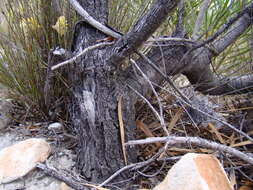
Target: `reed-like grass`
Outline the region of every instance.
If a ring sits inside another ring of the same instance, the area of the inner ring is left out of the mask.
[[[44,87],[46,78],[46,73],[48,61],[48,57],[50,50],[58,46],[65,49],[70,49],[72,35],[71,31],[76,20],[76,16],[74,11],[70,7],[65,0],[56,2],[51,0],[7,0],[3,8],[3,15],[1,27],[0,42],[0,83],[4,86],[9,89],[13,99],[19,102],[25,108],[30,110],[37,109],[36,114],[47,116],[51,108],[54,107],[55,101],[62,98],[66,87],[62,76],[57,72],[51,87],[52,91],[51,96],[51,105],[45,105]],[[57,26],[57,21],[60,17],[64,17],[64,27],[59,28],[66,31],[59,31],[53,26]]]
[[[76,12],[70,6],[66,0],[1,0],[1,8],[4,16],[0,18],[0,83],[9,89],[14,100],[18,101],[22,105],[30,110],[39,110],[35,115],[39,113],[46,116],[55,106],[56,102],[62,101],[66,95],[67,83],[64,78],[60,73],[55,73],[54,81],[51,87],[52,91],[50,105],[45,105],[45,97],[44,90],[48,60],[48,56],[51,49],[59,47],[70,50],[73,34],[74,26],[77,20]],[[217,74],[229,75],[247,73],[253,68],[242,64],[252,63],[252,27],[236,41],[236,42],[213,61],[213,67]],[[135,23],[139,17],[146,13],[154,1],[152,0],[118,0],[116,1],[109,1],[109,15],[108,24],[123,33],[128,32]],[[249,0],[212,0],[210,4],[202,25],[200,28],[201,40],[203,40],[214,33],[231,15],[239,11],[244,6],[250,2]],[[184,26],[188,37],[191,37],[193,29],[201,4],[203,0],[191,1],[185,1],[185,13]],[[165,35],[169,37],[175,28],[177,17],[176,11],[173,15],[170,15],[166,22],[156,31],[155,36]]]

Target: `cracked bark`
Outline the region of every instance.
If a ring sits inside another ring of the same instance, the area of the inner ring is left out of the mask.
[[[134,139],[135,117],[135,111],[134,106],[136,97],[129,88],[126,88],[125,77],[116,73],[111,72],[112,62],[109,61],[112,54],[107,52],[114,52],[112,48],[100,48],[87,53],[76,63],[69,66],[69,77],[72,87],[72,103],[69,108],[71,119],[78,136],[78,155],[77,166],[82,171],[82,175],[88,180],[99,183],[108,177],[124,165],[119,133],[117,110],[117,102],[119,97],[123,96],[123,113],[125,128],[126,141]],[[76,28],[72,49],[75,53],[87,47],[95,44],[97,40],[107,37],[95,28],[84,22],[80,22]],[[154,32],[153,31],[163,22],[155,23],[155,27],[148,29],[148,23],[144,23],[153,16],[157,22],[157,17],[165,19],[169,11],[164,9],[163,3],[167,3],[166,7],[171,7],[171,12],[174,8],[177,1],[163,0],[159,0],[154,5],[155,9],[151,9],[151,15],[141,18],[139,23],[135,26],[135,33],[139,25],[141,31],[145,32],[144,39],[134,38],[133,34],[134,32],[130,33],[133,40],[137,40],[139,45]],[[106,23],[107,19],[107,0],[96,0],[92,1],[86,0],[80,0],[79,2],[89,14],[102,23]],[[133,148],[127,148],[128,162],[135,162],[137,154]],[[142,30],[143,24],[145,25],[143,30]]]
[[[79,139],[77,167],[82,171],[82,175],[88,180],[95,182],[100,182],[109,176],[119,168],[123,166],[121,147],[119,139],[118,122],[116,108],[117,108],[118,88],[115,78],[107,73],[105,69],[106,49],[100,48],[88,53],[83,57],[77,63],[70,66],[70,70],[69,77],[72,83],[73,89],[72,87],[73,93],[72,104],[70,108],[71,119]],[[73,50],[78,51],[96,43],[96,40],[101,39],[106,36],[86,23],[80,23],[77,28],[75,41],[73,43]],[[105,22],[107,19],[107,1],[103,0],[96,0],[94,1],[82,1],[80,2],[92,16],[101,22]],[[129,116],[125,122],[127,126],[133,127],[134,115],[134,110]],[[128,137],[133,137],[133,130],[129,130],[129,132]],[[134,157],[130,153],[129,159],[134,162]],[[129,105],[127,109],[131,110],[134,108]]]

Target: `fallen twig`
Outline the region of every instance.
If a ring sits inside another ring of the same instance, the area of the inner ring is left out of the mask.
[[[150,89],[151,87],[153,93],[155,96],[156,97],[159,108],[160,114],[156,113],[159,115],[157,116],[160,122],[163,129],[167,136],[169,135],[169,133],[166,127],[165,121],[164,120],[163,111],[163,107],[159,97],[152,83],[148,77],[141,69],[135,61],[131,60],[132,64],[134,64],[134,65],[141,74],[146,81],[147,81],[150,86]]]
[[[118,117],[120,129],[121,144],[122,148],[123,156],[125,164],[126,166],[127,164],[127,155],[125,147],[125,138],[124,125],[123,121],[122,106],[122,96],[120,96],[118,102]]]
[[[86,187],[94,188],[100,190],[109,190],[98,186],[94,184],[89,183],[83,180],[79,179],[79,177],[71,175],[70,173],[66,174],[66,172],[58,170],[58,169],[51,167],[47,166],[46,164],[38,163],[36,167],[38,168],[48,175],[53,177],[59,180],[64,182],[65,183],[69,186],[75,189],[76,190],[83,190],[88,188]]]
[[[197,137],[184,137],[171,136],[167,137],[152,137],[141,140],[135,140],[129,141],[125,144],[129,146],[144,144],[155,143],[159,142],[162,143],[166,143],[169,145],[174,145],[172,146],[181,145],[185,145],[189,144],[196,145],[201,147],[208,148],[218,151],[221,151],[232,155],[239,158],[252,165],[253,165],[253,158],[250,156],[234,148],[230,147],[214,142]]]
[[[238,129],[234,126],[225,121],[221,120],[222,119],[217,118],[214,116],[205,112],[193,105],[193,104],[186,101],[180,96],[176,95],[178,94],[172,94],[176,97],[181,101],[188,106],[189,106],[193,109],[196,110],[201,113],[207,116],[212,119],[221,123],[228,127],[239,134],[246,138],[252,142],[253,142],[253,138],[249,136],[249,135],[242,131]],[[169,93],[173,93],[164,88],[159,86],[160,85],[153,84],[165,91]]]
[[[154,156],[149,159],[145,161],[132,164],[126,166],[122,168],[117,171],[102,183],[98,186],[100,187],[103,186],[107,184],[123,172],[127,170],[136,170],[141,168],[151,163],[157,159],[160,155],[161,154],[164,152],[165,148],[163,146]]]

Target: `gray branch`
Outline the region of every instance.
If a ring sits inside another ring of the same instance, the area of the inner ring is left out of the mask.
[[[232,77],[220,79],[214,76],[214,75],[210,69],[207,69],[205,73],[203,79],[201,83],[199,83],[195,81],[191,81],[191,83],[196,84],[196,89],[204,94],[213,95],[228,95],[243,94],[248,93],[253,91],[253,75],[248,75],[236,77]],[[203,80],[211,80],[208,82],[203,82]]]
[[[252,17],[253,3],[252,3],[237,15],[234,19],[235,20],[237,20],[224,35],[220,36],[213,41],[212,47],[215,52],[215,54],[206,48],[201,48],[194,51],[191,62],[185,70],[184,68],[184,73],[192,84],[196,86],[196,90],[197,90],[205,94],[214,95],[230,95],[247,93],[253,91],[253,76],[250,75],[238,77],[223,78],[221,79],[217,77],[213,73],[210,68],[211,58],[223,52],[226,48],[237,40],[243,32],[245,32],[252,23]],[[220,28],[216,33],[221,33],[218,31],[223,31],[223,28],[228,28],[229,25],[225,25]],[[232,23],[233,19],[230,19],[229,23]],[[236,19],[235,18],[240,18]]]
[[[156,30],[165,20],[168,16],[175,9],[179,2],[179,0],[157,0],[152,6],[148,12],[144,16],[140,18],[130,31],[126,34],[119,40],[116,43],[112,51],[111,50],[109,51],[113,53],[112,54],[109,59],[109,63],[119,66],[125,58],[131,54],[145,42]]]
[[[213,48],[214,48],[216,53],[220,54],[222,52],[230,45],[235,42],[238,37],[250,26],[252,22],[248,14],[245,14],[239,19],[231,29],[227,31],[225,35],[218,39],[213,43]]]
[[[208,8],[210,1],[211,0],[204,0],[201,5],[200,11],[199,13],[196,21],[195,24],[192,36],[192,40],[193,39],[195,40],[199,38],[199,34],[201,27],[206,11]]]
[[[120,38],[121,36],[120,34],[107,27],[101,23],[99,22],[95,19],[81,6],[77,0],[68,0],[69,2],[74,8],[83,18],[85,21],[91,25],[99,30],[104,32],[106,34],[116,38]]]
[[[209,148],[215,150],[221,151],[232,155],[239,158],[252,165],[253,165],[253,159],[251,156],[246,154],[231,147],[230,147],[200,138],[196,137],[184,137],[170,136],[168,137],[152,137],[141,140],[136,140],[128,141],[128,142],[124,144],[130,146],[144,144],[157,143],[155,142],[166,143],[171,146],[186,145],[190,145],[188,144],[195,145],[200,147]]]

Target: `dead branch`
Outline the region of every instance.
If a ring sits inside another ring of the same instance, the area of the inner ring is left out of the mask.
[[[207,10],[210,2],[210,0],[204,0],[201,5],[201,7],[196,21],[195,24],[192,36],[192,40],[193,39],[195,40],[199,38],[199,34],[198,34],[202,24],[206,10]]]
[[[156,154],[149,159],[145,161],[131,164],[124,167],[120,169],[107,179],[102,183],[99,186],[101,187],[107,184],[123,172],[127,170],[137,170],[144,167],[145,166],[146,166],[153,162],[164,152],[165,148],[166,147],[162,147]]]
[[[51,70],[55,70],[58,69],[58,68],[68,64],[71,63],[75,62],[78,58],[82,56],[89,51],[90,51],[97,48],[111,45],[114,43],[112,42],[102,42],[104,43],[99,43],[92,46],[90,46],[86,48],[79,53],[73,57],[67,60],[56,65],[51,67]]]
[[[239,12],[233,17],[231,18],[219,29],[211,36],[206,39],[208,40],[206,40],[195,47],[190,51],[192,51],[201,47],[205,46],[207,44],[212,42],[217,39],[220,35],[226,31],[237,21],[246,14],[250,13],[251,10],[252,12],[253,7],[253,3],[250,4],[250,5]]]
[[[65,183],[69,186],[77,190],[83,190],[88,188],[89,187],[99,187],[96,185],[91,183],[83,180],[83,179],[81,180],[78,176],[74,176],[74,174],[71,174],[71,173],[69,170],[67,174],[66,172],[47,165],[46,164],[38,163],[36,167],[41,170],[46,174],[55,178]],[[100,188],[96,188],[98,189]]]
[[[200,147],[209,148],[216,151],[219,151],[227,153],[239,158],[252,165],[253,165],[253,158],[246,154],[233,148],[210,141],[202,138],[196,137],[184,137],[170,136],[168,137],[152,137],[141,140],[136,140],[128,141],[126,144],[126,146],[130,146],[144,144],[156,143],[158,142],[162,143],[166,143],[171,146],[186,145],[192,144]]]
[[[68,0],[69,2],[78,13],[82,16],[85,21],[97,29],[108,35],[113,37],[117,39],[121,37],[121,35],[120,34],[116,32],[104,25],[99,22],[90,15],[89,14],[88,12],[84,10],[82,6],[79,4],[77,0]]]
[[[216,53],[219,54],[223,52],[228,46],[235,42],[236,39],[252,24],[252,22],[248,14],[244,14],[225,34],[213,42],[211,46],[214,48]]]
[[[179,2],[179,0],[157,0],[152,6],[148,12],[142,17],[140,18],[130,31],[126,34],[119,40],[116,43],[111,51],[111,56],[108,61],[110,64],[114,64],[115,65],[120,66],[122,62],[126,57],[130,55],[144,43],[155,31],[163,22],[167,17],[175,9]]]

